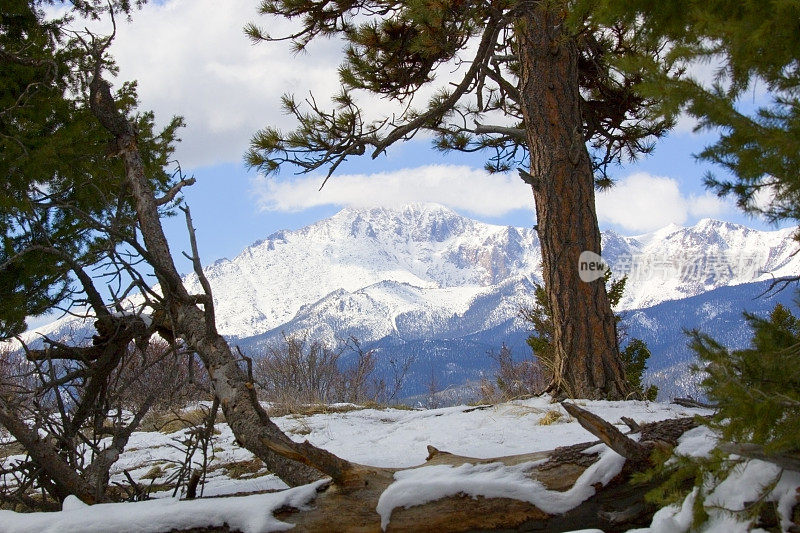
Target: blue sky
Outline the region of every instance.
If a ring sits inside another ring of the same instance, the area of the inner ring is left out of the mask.
[[[321,192],[317,192],[322,175],[296,176],[289,167],[276,178],[263,179],[244,167],[242,159],[252,133],[268,124],[290,129],[293,122],[279,112],[279,97],[286,92],[325,98],[337,89],[336,69],[342,45],[334,41],[316,43],[305,56],[295,56],[282,43],[252,45],[240,29],[250,20],[269,26],[270,22],[255,14],[257,2],[250,0],[227,0],[224,11],[213,0],[169,0],[145,6],[130,22],[118,21],[117,37],[112,50],[120,67],[120,80],[138,79],[141,108],[154,110],[163,121],[175,114],[183,115],[187,123],[177,155],[186,174],[194,175],[198,182],[186,191],[186,199],[192,210],[203,263],[237,255],[244,247],[278,230],[298,228],[331,215],[346,205],[393,205],[407,201],[437,201],[471,217],[493,223],[529,226],[534,223],[532,195],[515,175],[490,177],[482,169],[484,159],[481,155],[442,154],[431,149],[429,141],[421,139],[392,147],[386,156],[373,160],[363,156],[345,163]],[[653,156],[613,170],[618,186],[597,198],[600,225],[630,236],[654,230],[669,223],[690,225],[707,216],[769,229],[766,225],[739,212],[730,202],[719,200],[702,188],[702,175],[712,167],[697,163],[693,155],[714,139],[711,134],[693,134],[690,123],[684,120],[668,138],[659,143]],[[164,222],[176,259],[188,245],[182,216]],[[379,112],[386,102],[365,101],[367,111]],[[180,268],[186,272],[190,265],[182,260]]]

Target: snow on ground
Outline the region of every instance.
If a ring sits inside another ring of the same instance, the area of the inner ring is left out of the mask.
[[[407,467],[423,464],[427,455],[426,444],[462,456],[485,458],[543,451],[596,439],[575,422],[564,423],[569,418],[559,404],[551,404],[547,398],[535,398],[529,400],[509,402],[483,409],[466,406],[459,406],[429,410],[381,410],[369,409],[332,415],[316,415],[299,420],[283,418],[277,420],[278,425],[297,440],[308,439],[311,443],[356,462],[383,467]],[[632,401],[626,402],[588,401],[579,403],[605,419],[623,425],[619,419],[623,416],[631,416],[641,423],[706,413],[702,410],[688,409],[668,404]],[[538,425],[543,416],[550,410],[560,411],[564,418],[552,425]],[[311,432],[306,435],[295,436],[291,433],[296,430]]]
[[[273,511],[283,506],[302,508],[315,497],[317,488],[327,481],[323,480],[314,483],[274,493],[206,500],[181,501],[174,499],[157,499],[133,503],[114,503],[89,506],[72,496],[65,500],[62,511],[57,513],[35,513],[23,514],[0,510],[0,530],[17,533],[61,533],[66,532],[99,533],[117,532],[160,533],[178,529],[228,525],[232,529],[248,533],[257,533],[290,529],[292,525],[278,520],[272,515]]]
[[[800,473],[787,470],[782,471],[777,465],[759,460],[748,460],[738,467],[707,496],[704,503],[706,511],[710,517],[702,530],[706,533],[745,533],[752,530],[752,524],[738,520],[730,511],[744,510],[745,502],[755,502],[763,488],[775,484],[766,499],[776,501],[782,531],[788,531],[791,525],[790,519],[793,507],[797,505],[800,492]],[[691,527],[693,508],[698,492],[696,489],[685,498],[681,506],[673,505],[659,510],[654,516],[650,527],[630,531],[629,533],[668,533],[688,531]],[[686,432],[681,438],[675,450],[676,454],[692,457],[708,457],[716,442],[716,437],[710,429],[701,426]]]
[[[426,445],[463,456],[485,458],[543,451],[596,439],[570,418],[559,405],[550,403],[545,397],[488,406],[458,406],[432,410],[366,409],[346,412],[275,418],[276,423],[296,441],[306,440],[354,462],[383,467],[412,467],[424,464],[427,454]],[[273,518],[270,511],[283,505],[302,506],[313,497],[315,485],[275,493],[183,501],[171,498],[172,491],[153,492],[154,501],[86,506],[70,499],[61,513],[20,514],[0,510],[0,533],[14,533],[32,531],[158,531],[225,522],[248,533],[282,530],[289,526]],[[531,464],[511,466],[499,465],[426,466],[396,474],[395,482],[384,493],[376,510],[387,523],[394,509],[461,492],[477,496],[508,496],[532,502],[544,509],[559,513],[592,495],[592,484],[615,476],[622,463],[621,458],[601,444],[600,461],[590,468],[572,490],[555,494],[522,475]],[[210,467],[202,495],[208,497],[286,489],[285,484],[262,468],[249,452],[237,446],[228,425],[219,423],[211,447]],[[112,481],[125,483],[125,469],[141,485],[163,482],[184,458],[185,450],[181,444],[186,429],[170,434],[135,432],[126,451],[112,470]],[[626,415],[641,423],[708,412],[660,403],[588,401],[577,403],[609,421],[622,425],[620,418]],[[666,508],[654,520],[652,532],[686,530],[692,502],[685,503],[683,509]],[[713,445],[713,438],[704,427],[686,433],[678,450],[685,454],[704,455]],[[734,481],[719,497],[728,503],[743,494]],[[763,464],[737,478],[741,482],[749,476],[766,477],[772,465]],[[792,495],[800,479],[786,477],[776,489]],[[551,411],[559,411],[561,418],[546,426],[539,423]],[[0,468],[23,457],[13,456],[0,460]],[[236,465],[250,465],[249,469],[237,472]],[[789,506],[789,495],[778,505]],[[155,465],[161,471],[153,480]],[[728,523],[726,533],[736,531]]]

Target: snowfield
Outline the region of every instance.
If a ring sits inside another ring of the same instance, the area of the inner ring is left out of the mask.
[[[344,412],[275,418],[279,426],[297,441],[307,440],[353,462],[384,467],[411,467],[424,464],[428,445],[459,455],[486,458],[536,452],[597,440],[548,398],[536,398],[488,406],[460,406],[428,410],[384,409],[361,409]],[[149,501],[88,506],[70,497],[61,512],[24,514],[0,510],[0,532],[160,532],[178,529],[227,524],[233,529],[251,533],[286,530],[292,526],[273,517],[274,510],[287,505],[301,509],[312,502],[320,482],[291,489],[257,465],[243,474],[233,467],[252,462],[253,455],[236,445],[227,424],[217,424],[218,434],[213,437],[209,473],[200,498],[189,502],[172,496],[172,491],[153,492]],[[434,465],[398,472],[392,485],[382,495],[377,507],[384,527],[390,523],[392,511],[456,494],[508,497],[528,501],[549,512],[560,513],[579,504],[594,493],[593,484],[614,478],[622,466],[623,458],[600,443],[600,458],[568,492],[549,491],[523,474],[525,465],[507,466],[501,464],[448,466]],[[135,432],[125,453],[112,470],[112,480],[126,485],[125,470],[142,486],[165,479],[183,459],[185,451],[181,445],[186,429],[171,434]],[[622,427],[621,416],[628,416],[641,423],[709,413],[662,403],[581,401],[577,404]],[[714,501],[733,509],[741,508],[765,482],[777,473],[775,465],[751,460],[743,470],[717,488]],[[654,518],[652,527],[639,532],[687,531],[691,514],[691,495],[681,508],[663,508]],[[799,473],[787,471],[771,493],[786,524],[800,484]],[[696,428],[683,436],[677,451],[687,455],[706,455],[714,443],[714,437],[706,428]],[[724,512],[713,512],[708,531],[747,531],[749,527]],[[539,424],[551,410],[563,415],[551,424]],[[23,457],[10,456],[0,460],[0,468]],[[161,474],[152,474],[156,465]]]

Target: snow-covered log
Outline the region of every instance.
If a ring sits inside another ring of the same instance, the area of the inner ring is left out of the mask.
[[[595,441],[542,452],[488,459],[464,457],[429,447],[429,458],[423,466],[405,469],[366,469],[361,472],[361,484],[346,489],[330,484],[320,488],[316,498],[303,510],[284,508],[276,514],[276,518],[296,525],[298,530],[314,532],[347,531],[386,531],[445,532],[487,530],[526,530],[559,531],[590,528],[598,528],[608,532],[648,525],[656,509],[643,501],[647,486],[630,484],[631,474],[648,466],[647,456],[640,456],[633,460],[627,459],[602,442]],[[638,441],[626,436],[636,450],[650,449],[654,446],[674,446],[682,433],[697,425],[693,418],[681,418],[641,425]],[[570,413],[584,417],[587,411],[570,404]]]

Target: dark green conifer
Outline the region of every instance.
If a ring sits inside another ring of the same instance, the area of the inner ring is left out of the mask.
[[[536,284],[534,294],[535,299],[533,307],[520,309],[520,316],[532,326],[532,332],[526,341],[537,361],[541,365],[546,376],[552,378],[554,374],[555,359],[553,353],[552,337],[553,335],[552,312],[549,308],[545,291],[541,285]],[[651,354],[645,342],[637,338],[632,338],[620,352],[626,379],[634,395],[640,398],[655,401],[659,389],[653,384],[644,389],[642,381],[647,361]],[[607,290],[612,307],[616,307],[623,296],[627,278],[623,277],[616,280],[611,280],[611,271],[607,270],[603,279],[607,286]],[[615,314],[617,325],[621,320],[623,315]]]
[[[718,164],[724,172],[707,174],[705,184],[722,196],[732,196],[745,212],[764,216],[768,221],[800,220],[800,3],[794,1],[684,0],[655,3],[645,0],[605,0],[590,3],[598,20],[639,24],[641,38],[669,44],[668,58],[689,67],[687,74],[680,78],[660,76],[654,69],[645,69],[647,79],[641,88],[645,94],[660,95],[665,114],[685,112],[698,120],[698,128],[719,133],[719,139],[699,152],[698,158]],[[708,64],[716,66],[713,83],[693,75],[693,67],[707,68]]]
[[[744,315],[753,331],[751,345],[748,349],[730,351],[715,341],[709,335],[695,331],[691,333],[691,347],[700,360],[700,368],[706,374],[701,384],[707,396],[718,407],[710,425],[718,430],[722,441],[730,443],[749,443],[761,446],[766,454],[800,453],[800,321],[785,307],[778,304],[767,319],[748,314]]]
[[[47,20],[38,1],[10,0],[0,8],[0,176],[0,245],[0,340],[24,331],[26,316],[41,314],[72,297],[80,301],[85,288],[76,283],[76,270],[112,263],[122,241],[133,238],[134,212],[123,182],[122,163],[114,157],[110,137],[90,111],[85,99],[92,72],[86,67],[87,51],[80,38],[91,38],[65,29],[70,19]],[[174,176],[164,170],[170,160],[181,119],[173,119],[161,133],[155,131],[153,114],[136,112],[136,84],[126,83],[116,94],[120,107],[137,123],[140,146],[154,189],[164,192],[174,183]],[[88,15],[109,8],[105,3],[83,2],[75,8]],[[122,285],[120,277],[109,274],[107,284]],[[112,269],[125,270],[121,262]]]
[[[747,460],[758,459],[774,463],[781,467],[773,479],[760,488],[757,496],[741,509],[722,509],[755,526],[770,510],[768,498],[786,469],[797,471],[800,467],[800,321],[787,309],[779,303],[767,319],[745,314],[753,333],[750,348],[730,351],[707,335],[696,331],[691,332],[691,346],[701,363],[694,369],[705,374],[701,384],[706,395],[717,406],[714,415],[700,420],[714,430],[719,440],[707,456],[671,456],[662,452],[653,461],[655,468],[639,476],[642,481],[661,480],[660,484],[648,494],[648,499],[660,505],[681,504],[692,491],[696,491],[693,506],[693,526],[698,529],[709,517],[710,506],[720,511],[718,504],[705,499]]]

